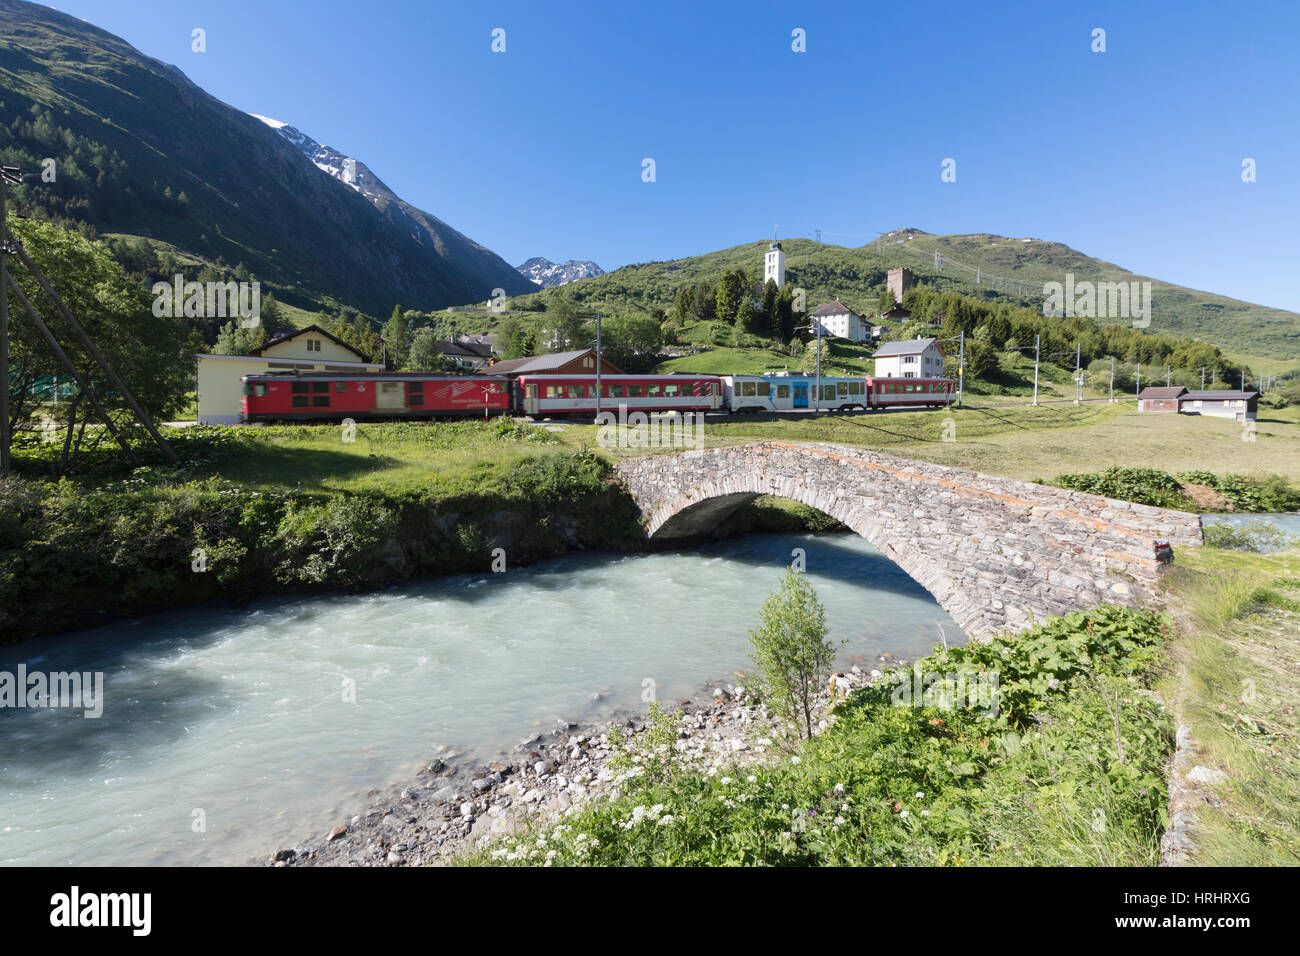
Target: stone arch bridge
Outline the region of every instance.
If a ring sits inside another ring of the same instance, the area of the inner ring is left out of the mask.
[[[795,500],[828,514],[868,540],[929,591],[969,636],[987,639],[1000,630],[1019,630],[1043,618],[1109,602],[1133,606],[1157,602],[1157,582],[1165,566],[1156,544],[1200,545],[1203,536],[1199,516],[831,444],[768,442],[623,459],[616,467],[641,511],[647,536],[657,539],[688,538],[706,532],[737,507],[763,494]]]

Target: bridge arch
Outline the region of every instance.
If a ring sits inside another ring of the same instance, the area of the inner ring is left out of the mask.
[[[645,534],[654,539],[684,539],[705,533],[743,503],[764,494],[787,498],[823,511],[863,537],[923,586],[969,635],[986,639],[1001,630],[1019,630],[1048,616],[1109,602],[1134,606],[1158,601],[1157,582],[1164,567],[1156,544],[1199,545],[1202,539],[1199,516],[911,460],[836,444],[771,442],[624,459],[616,467],[641,511]]]

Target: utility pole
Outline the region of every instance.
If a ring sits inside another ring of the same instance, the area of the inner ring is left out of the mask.
[[[959,374],[958,383],[957,406],[962,408],[964,380],[964,328],[959,333]]]
[[[815,322],[816,330],[815,348],[816,350],[816,383],[815,414],[820,414],[820,403],[822,394],[821,385],[821,351],[820,347],[822,326],[819,320]]]
[[[1201,372],[1201,389],[1199,390],[1205,391],[1205,368],[1203,365],[1200,370]]]
[[[596,414],[598,419],[601,412],[601,366],[602,362],[601,353],[601,315],[597,311],[596,320],[596,329],[597,333],[596,346]]]
[[[1038,406],[1039,374],[1040,344],[1041,340],[1041,334],[1036,334],[1035,353],[1034,388],[1033,406]]]
[[[1075,381],[1076,391],[1075,404],[1081,403],[1081,343],[1076,341],[1076,358]]]

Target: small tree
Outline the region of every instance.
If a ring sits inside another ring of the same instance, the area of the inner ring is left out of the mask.
[[[818,688],[826,683],[836,650],[828,640],[824,609],[805,574],[792,569],[787,569],[778,587],[765,601],[760,612],[760,626],[750,632],[753,656],[763,697],[774,711],[797,724],[802,720],[804,737],[812,736],[811,715]]]

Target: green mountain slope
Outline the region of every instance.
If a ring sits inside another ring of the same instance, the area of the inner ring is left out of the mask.
[[[1081,253],[1062,244],[989,235],[937,236],[911,229],[898,231],[860,248],[848,248],[801,239],[781,240],[786,256],[788,281],[807,290],[809,308],[837,297],[860,314],[875,314],[890,267],[908,266],[919,284],[1019,306],[1042,307],[1045,282],[1062,281],[1068,271],[1079,281],[1152,281],[1152,333],[1200,339],[1238,355],[1300,361],[1300,315],[1153,280]],[[754,279],[761,278],[766,239],[695,257],[633,265],[541,293],[542,298],[568,293],[580,302],[612,308],[669,309],[678,286],[720,276],[724,270],[743,266]],[[943,269],[935,269],[935,250],[944,255]],[[1130,319],[1098,320],[1128,324]]]
[[[84,224],[102,232],[150,236],[205,259],[241,263],[288,301],[309,308],[330,300],[386,316],[396,301],[418,309],[488,299],[497,286],[513,294],[535,288],[504,260],[430,215],[400,202],[375,205],[351,188],[326,174],[264,123],[215,99],[188,80],[180,70],[141,54],[119,38],[75,18],[21,0],[0,0],[0,156],[28,172],[28,181],[14,192],[18,213]],[[56,159],[56,181],[41,181],[42,158]]]

